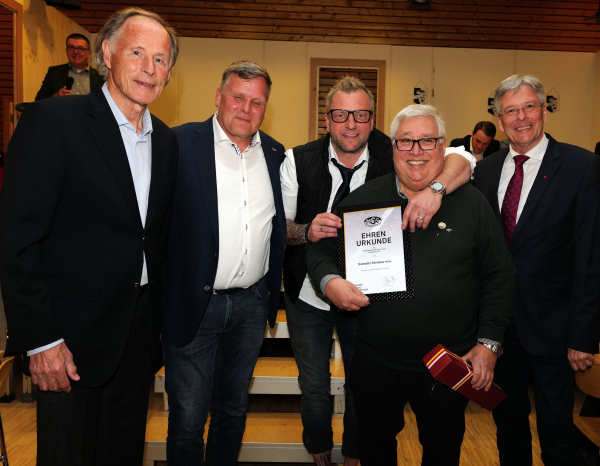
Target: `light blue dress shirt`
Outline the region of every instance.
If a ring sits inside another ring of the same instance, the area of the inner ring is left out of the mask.
[[[145,110],[142,121],[143,128],[139,136],[136,130],[115,103],[107,88],[107,84],[103,84],[102,90],[107,100],[113,114],[118,124],[126,152],[133,180],[142,226],[145,226],[150,188],[152,160],[152,151],[151,134],[153,129],[149,109]],[[27,351],[28,356],[41,352],[62,343],[64,338],[42,347]],[[146,262],[144,254],[142,274],[139,284],[144,285],[148,283],[148,278]]]

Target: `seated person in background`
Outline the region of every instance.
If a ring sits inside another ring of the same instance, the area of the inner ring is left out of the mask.
[[[473,154],[477,160],[484,158],[494,153],[500,149],[500,142],[494,139],[496,132],[496,127],[492,122],[486,121],[479,121],[476,125],[471,135],[468,135],[463,138],[458,138],[451,141],[450,147],[455,147],[464,146],[465,149]]]
[[[397,435],[404,427],[403,408],[408,401],[416,415],[423,452],[423,464],[458,465],[465,427],[464,411],[469,400],[445,385],[436,383],[421,359],[439,343],[471,362],[475,373],[471,382],[475,388],[490,390],[496,359],[501,353],[501,344],[512,313],[512,301],[515,284],[513,264],[489,203],[472,185],[466,184],[445,197],[437,214],[432,217],[431,228],[410,233],[411,240],[414,298],[369,303],[368,298],[353,284],[339,276],[337,238],[326,238],[307,247],[306,258],[310,278],[339,309],[358,312],[358,332],[348,382],[353,392],[358,430],[358,447],[361,466],[397,466]],[[435,108],[428,105],[410,105],[396,116],[391,126],[395,172],[368,182],[348,195],[339,206],[346,206],[414,198],[439,176],[444,162],[444,124]]]
[[[83,95],[88,94],[103,85],[104,80],[95,69],[88,65],[88,60],[91,56],[90,43],[88,39],[82,34],[75,33],[67,37],[66,44],[66,50],[69,63],[61,65],[49,67],[41,87],[36,96],[35,101],[47,98],[71,95]],[[68,84],[69,78],[73,79],[70,89]]]

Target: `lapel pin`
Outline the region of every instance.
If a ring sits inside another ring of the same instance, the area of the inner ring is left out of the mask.
[[[272,151],[276,151],[277,150],[273,147],[272,146]]]

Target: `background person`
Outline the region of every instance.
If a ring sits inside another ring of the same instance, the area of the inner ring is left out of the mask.
[[[35,98],[36,101],[52,97],[58,97],[70,95],[85,95],[101,87],[104,82],[104,78],[92,67],[87,64],[91,54],[90,42],[84,35],[76,33],[67,37],[66,42],[66,50],[68,63],[61,65],[49,67],[41,87]],[[73,79],[71,88],[67,89],[69,78]]]

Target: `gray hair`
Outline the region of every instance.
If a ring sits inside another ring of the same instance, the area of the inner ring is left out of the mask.
[[[166,31],[169,35],[171,46],[171,54],[170,58],[169,69],[173,67],[177,58],[179,49],[178,36],[175,30],[163,19],[158,14],[139,8],[131,7],[115,12],[107,21],[99,32],[94,45],[95,62],[98,73],[106,79],[108,75],[109,71],[104,62],[104,54],[102,48],[102,44],[106,39],[110,44],[110,49],[113,54],[115,50],[115,44],[121,32],[121,28],[128,19],[135,16],[142,16],[153,20],[160,24]]]
[[[227,67],[223,73],[220,88],[222,93],[227,85],[231,74],[234,74],[240,78],[245,80],[249,80],[257,78],[264,78],[267,84],[267,100],[269,99],[272,83],[271,79],[266,69],[262,66],[254,62],[247,60],[241,60],[233,63]]]
[[[329,112],[332,100],[334,96],[338,91],[350,94],[355,93],[361,90],[365,92],[369,100],[370,106],[370,110],[374,111],[374,99],[371,92],[364,84],[361,80],[355,77],[347,75],[336,82],[332,87],[326,97],[326,112]]]
[[[494,94],[494,108],[496,115],[501,115],[501,99],[507,92],[512,91],[516,92],[523,86],[528,84],[536,94],[541,106],[545,103],[545,92],[542,83],[535,77],[531,75],[513,75],[500,83]]]
[[[436,108],[430,105],[421,105],[413,104],[406,107],[399,112],[394,119],[391,125],[390,131],[390,135],[392,142],[395,140],[395,135],[398,128],[401,123],[415,117],[430,117],[434,119],[438,128],[438,137],[445,138],[445,124]]]

